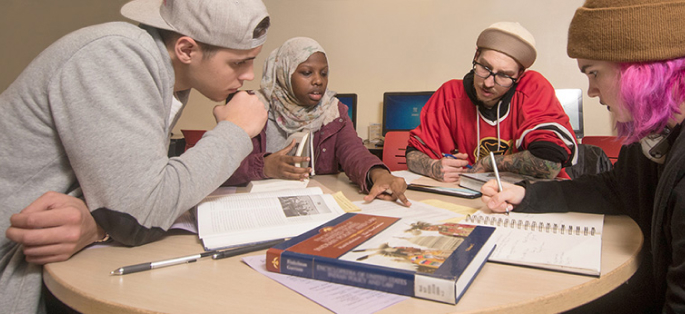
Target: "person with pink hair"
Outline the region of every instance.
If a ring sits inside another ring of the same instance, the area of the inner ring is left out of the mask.
[[[599,99],[611,112],[615,119],[617,132],[623,143],[619,157],[612,170],[598,175],[586,175],[571,181],[508,185],[499,193],[496,182],[489,182],[482,187],[483,201],[493,212],[504,212],[508,210],[531,212],[556,211],[570,211],[628,215],[638,223],[645,237],[642,264],[631,280],[613,292],[618,305],[631,312],[685,313],[685,137],[682,123],[685,118],[685,26],[682,17],[685,13],[685,0],[626,0],[622,1],[588,0],[576,12],[570,25],[567,50],[569,57],[577,59],[579,70],[589,78],[588,95]],[[612,302],[608,297],[598,301]]]

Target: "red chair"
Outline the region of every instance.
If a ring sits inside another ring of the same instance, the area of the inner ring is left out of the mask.
[[[383,161],[388,167],[392,171],[407,170],[406,157],[406,148],[408,144],[409,136],[409,131],[389,131],[385,136],[383,148]]]
[[[185,142],[185,151],[194,146],[202,137],[206,130],[186,130],[182,129],[181,131],[184,136]]]
[[[601,148],[606,154],[614,165],[615,161],[616,162],[622,145],[620,139],[615,136],[584,136],[582,139],[582,143],[597,146]]]

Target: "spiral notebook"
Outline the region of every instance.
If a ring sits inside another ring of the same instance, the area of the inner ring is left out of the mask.
[[[604,215],[598,214],[572,213],[547,213],[541,214],[512,212],[508,215],[500,214],[490,214],[479,211],[469,216],[461,223],[466,224],[493,226],[497,229],[493,236],[497,246],[488,261],[540,268],[558,271],[595,276],[599,276],[601,272],[601,250]]]

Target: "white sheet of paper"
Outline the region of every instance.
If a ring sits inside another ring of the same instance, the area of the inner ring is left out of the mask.
[[[362,213],[384,216],[417,219],[429,222],[439,222],[451,219],[464,217],[466,216],[443,208],[441,208],[427,204],[422,202],[411,200],[412,205],[409,207],[405,207],[398,202],[394,202],[379,200],[375,200],[369,203],[362,201],[352,202],[361,209]]]
[[[368,314],[376,312],[409,298],[409,297],[350,286],[322,281],[270,272],[266,270],[266,256],[262,254],[253,256],[244,257],[242,261],[260,273],[278,282],[304,296],[330,310],[336,313],[363,314]]]
[[[390,173],[394,176],[395,176],[404,178],[407,184],[411,183],[411,182],[420,178],[424,176],[412,172],[407,170],[401,170],[399,171],[394,171]]]

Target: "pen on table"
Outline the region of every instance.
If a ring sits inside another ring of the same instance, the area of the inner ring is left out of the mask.
[[[458,159],[457,157],[451,154],[446,153],[442,153],[442,156],[448,158],[454,159]],[[467,164],[465,167],[469,169],[472,169],[473,167],[471,165]]]
[[[257,243],[251,245],[225,250],[212,254],[212,259],[221,259],[252,252],[270,248],[273,246],[283,242],[287,240],[287,238],[283,238],[285,239],[280,239],[269,241]]]
[[[501,180],[496,163],[494,154],[491,150],[490,155],[490,156],[494,172],[498,187],[499,192],[501,192],[503,191],[503,187],[501,181]],[[509,207],[507,206],[506,211],[507,216],[509,213]]]
[[[223,258],[255,251],[268,248],[279,243],[284,241],[286,239],[280,239],[271,241],[257,243],[253,245],[248,245],[226,250],[215,250],[192,255],[174,258],[160,261],[143,263],[121,267],[111,272],[112,275],[122,275],[164,267],[187,263],[195,262],[201,258],[212,256],[213,259]]]
[[[211,252],[206,252],[187,256],[179,257],[171,259],[153,262],[149,262],[121,267],[111,272],[111,275],[122,275],[164,267],[169,266],[181,264],[194,262],[201,258],[210,256],[216,253],[218,251],[209,251]]]
[[[432,153],[439,158],[442,155],[440,154],[439,154],[434,150],[428,146],[427,145],[421,138],[416,135],[413,135],[414,138],[425,147],[426,147],[431,150]]]

